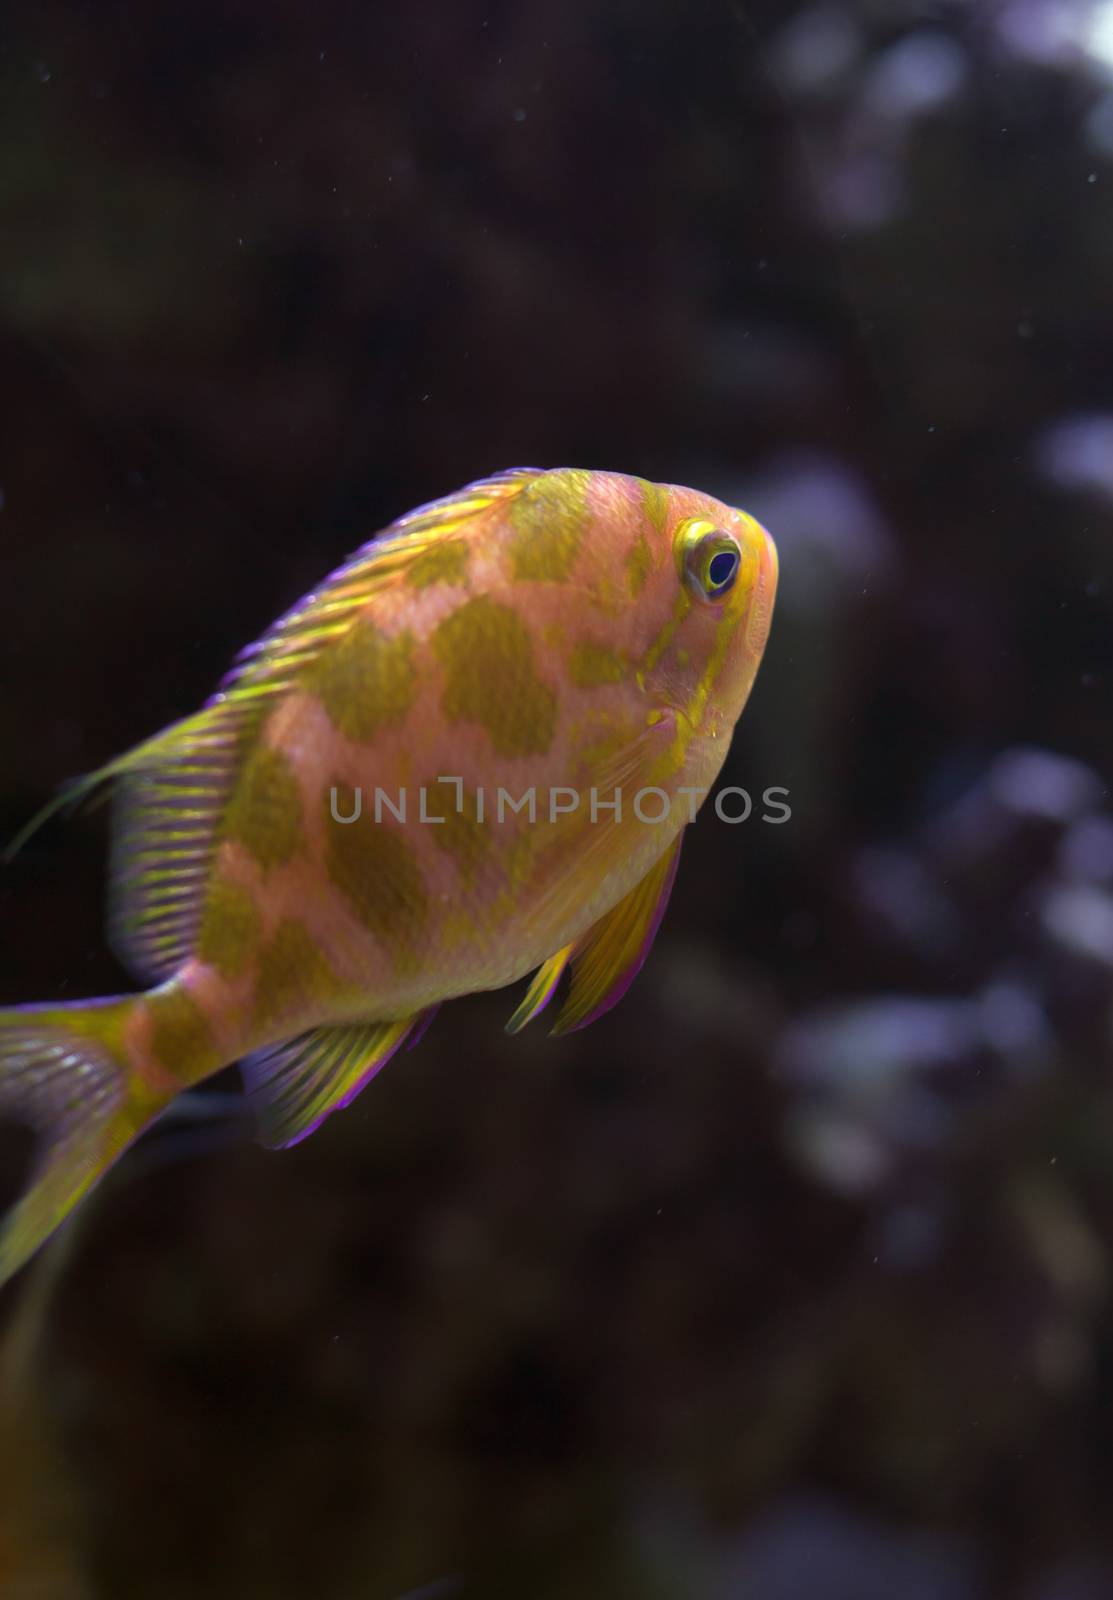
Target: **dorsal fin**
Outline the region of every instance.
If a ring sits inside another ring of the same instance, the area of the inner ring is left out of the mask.
[[[109,895],[108,935],[116,955],[142,980],[156,983],[172,975],[194,950],[220,820],[239,765],[240,753],[253,720],[248,708],[226,700],[173,727],[106,770],[103,776],[118,778],[114,793]]]
[[[47,817],[64,805],[80,803],[117,779],[109,925],[114,949],[138,977],[155,982],[173,973],[194,949],[216,836],[245,750],[277,696],[290,687],[302,668],[355,621],[367,601],[385,586],[404,577],[415,561],[437,544],[462,535],[483,512],[512,497],[539,474],[539,469],[521,468],[494,475],[408,513],[362,547],[243,652],[203,710],[175,724],[68,787],[25,828],[8,852],[13,853]]]

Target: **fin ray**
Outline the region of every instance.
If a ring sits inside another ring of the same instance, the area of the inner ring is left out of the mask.
[[[395,1021],[325,1026],[249,1055],[240,1063],[248,1096],[259,1117],[259,1141],[271,1149],[287,1148],[310,1136],[327,1116],[349,1105],[429,1014],[424,1012]]]
[[[644,964],[665,911],[676,874],[683,835],[682,831],[635,888],[590,929],[575,949],[572,959],[572,980],[569,994],[551,1031],[555,1036],[585,1027],[619,1002]]]
[[[121,1014],[132,1002],[123,1000],[95,1002],[72,1006],[24,1008],[0,1012],[0,1113],[26,1125],[37,1135],[39,1148],[29,1187],[0,1225],[0,1285],[23,1265],[163,1107],[153,1104],[142,1113],[129,1104],[125,1068],[111,1048]]]
[[[218,700],[194,717],[176,725],[110,766],[105,773],[120,778],[114,793],[108,928],[110,943],[122,961],[145,982],[158,982],[172,975],[193,952],[221,820],[253,718],[251,709],[231,700]]]
[[[505,1026],[505,1032],[512,1034],[517,1033],[542,1012],[552,999],[564,970],[574,950],[574,945],[569,945],[553,955],[536,970],[524,998]]]

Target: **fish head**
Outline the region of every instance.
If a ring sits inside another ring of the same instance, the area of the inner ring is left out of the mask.
[[[665,572],[659,582],[660,608],[672,597],[671,615],[647,655],[643,690],[654,703],[674,712],[687,738],[728,739],[749,695],[769,634],[778,578],[778,557],[773,539],[757,520],[744,511],[690,490],[670,489],[671,514],[666,531]]]

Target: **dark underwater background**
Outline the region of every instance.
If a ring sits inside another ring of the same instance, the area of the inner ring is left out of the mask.
[[[353,0],[0,0],[0,832],[8,839],[57,788],[201,703],[243,644],[391,517],[511,464],[598,466],[701,487],[759,514],[779,542],[782,581],[771,642],[723,781],[790,790],[789,824],[698,822],[652,960],[620,1008],[578,1036],[503,1035],[517,991],[457,1003],[345,1113],[283,1157],[259,1150],[227,1097],[157,1131],[105,1183],[72,1231],[0,1297],[0,1593],[7,1600],[398,1600],[402,1595],[622,1600],[1096,1600],[1113,1595],[1113,648],[1113,5],[1107,0],[607,0],[361,4]],[[0,1003],[112,993],[130,987],[103,938],[106,814],[96,810],[47,826],[0,875]],[[17,1191],[26,1142],[12,1129],[0,1141],[3,1198]]]

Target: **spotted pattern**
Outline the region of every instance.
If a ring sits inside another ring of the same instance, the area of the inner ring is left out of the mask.
[[[570,577],[587,529],[587,488],[591,474],[578,468],[544,474],[525,488],[509,506],[510,533],[508,546],[512,575],[519,580],[565,583]]]
[[[669,619],[651,643],[642,662],[642,671],[646,672],[652,669],[662,657],[671,644],[678,629],[690,611],[693,603],[693,598],[686,587],[681,586],[678,590],[672,613]]]
[[[622,618],[628,613],[629,602],[625,587],[609,572],[599,573],[586,592],[586,598],[592,606],[609,618]]]
[[[443,822],[432,827],[432,837],[435,843],[455,859],[462,883],[469,888],[474,886],[481,869],[490,858],[493,837],[490,826],[490,795],[486,796],[485,820],[479,821],[476,793],[458,785],[437,780],[427,785],[427,810],[429,815],[445,818]],[[457,794],[461,795],[461,808],[457,810]]]
[[[644,510],[651,525],[658,533],[662,534],[666,531],[669,509],[669,492],[667,486],[641,479],[641,487]]]
[[[208,890],[198,937],[197,956],[213,967],[225,979],[234,980],[243,974],[259,941],[261,930],[261,916],[249,891],[217,874]]]
[[[536,673],[531,633],[514,610],[486,596],[478,596],[460,606],[440,623],[432,637],[433,650],[446,676],[442,706],[448,721],[477,723],[487,730],[497,754],[516,757],[547,752],[556,730],[559,703],[553,689]]]
[[[610,647],[587,639],[574,644],[569,661],[569,674],[572,681],[577,687],[586,689],[624,682],[629,675],[627,666],[620,652]]]
[[[423,589],[437,583],[461,583],[466,576],[469,558],[469,547],[464,539],[447,539],[432,545],[414,560],[407,572],[407,581],[414,589]]]
[[[262,1028],[288,1017],[297,1016],[303,1019],[316,1008],[324,1008],[337,991],[338,982],[322,952],[304,924],[298,919],[289,918],[282,921],[260,952],[254,999],[254,1024]]]
[[[428,913],[428,901],[421,869],[413,850],[399,830],[385,822],[377,823],[365,816],[352,825],[337,824],[333,819],[328,789],[324,801],[327,871],[358,921],[385,947],[397,972],[413,971],[417,966]],[[354,790],[341,782],[336,782],[338,814],[352,816],[355,806]]]
[[[628,749],[631,741],[628,731],[622,728],[607,730],[601,727],[593,731],[586,731],[573,748],[574,768],[574,780],[578,785],[590,786],[600,773],[616,763],[624,750]]]
[[[627,554],[625,563],[628,592],[631,598],[636,599],[644,589],[652,569],[652,556],[648,540],[643,532]]]
[[[224,836],[241,844],[265,871],[291,860],[303,839],[301,793],[292,767],[281,751],[259,744],[248,757],[240,780],[230,799],[224,821]]]
[[[306,686],[318,695],[333,726],[352,741],[371,743],[383,729],[397,728],[406,717],[418,689],[413,635],[405,631],[389,638],[370,620],[363,619],[352,626],[337,642],[323,650],[306,678]]]
[[[207,1018],[189,992],[176,982],[148,994],[145,1001],[149,1017],[151,1051],[161,1066],[184,1081],[194,1081],[219,1065],[219,1056]]]

